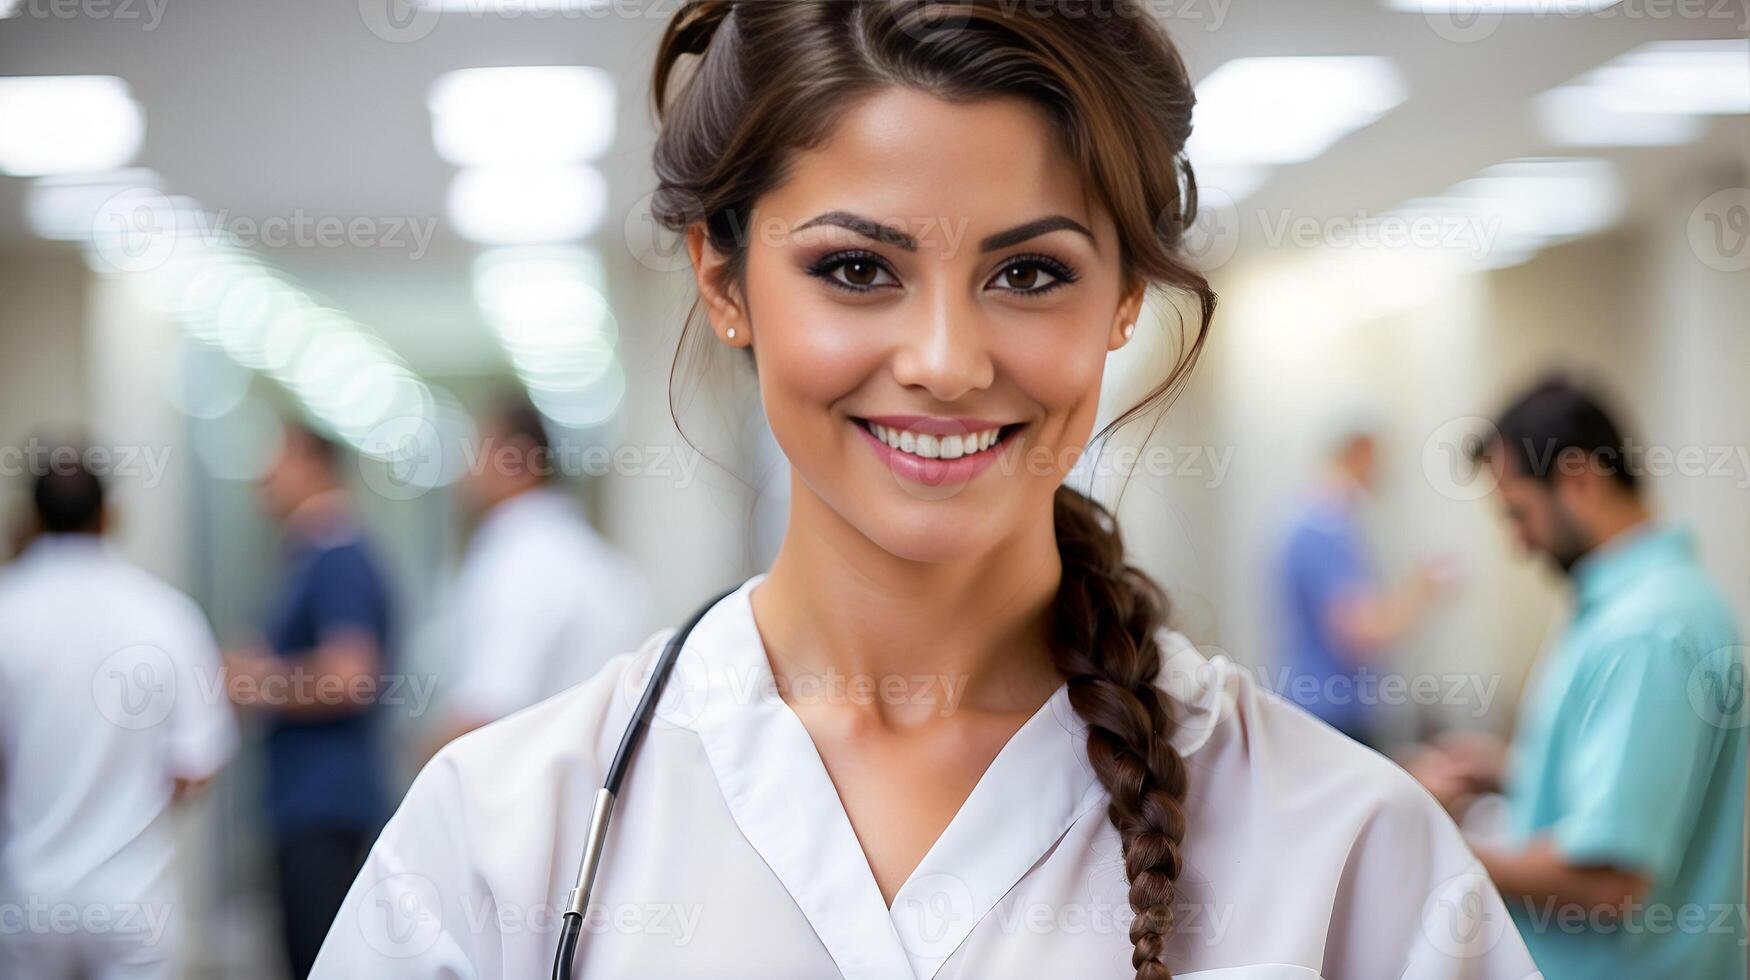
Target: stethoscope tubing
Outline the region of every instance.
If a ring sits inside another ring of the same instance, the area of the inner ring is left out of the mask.
[[[728,589],[698,608],[679,630],[670,638],[652,670],[651,677],[625,729],[602,786],[596,793],[585,849],[581,858],[575,887],[568,893],[552,976],[553,980],[569,980],[590,895],[604,849],[614,803],[630,767],[633,756],[642,739],[688,636],[710,610],[742,586],[738,585]]]

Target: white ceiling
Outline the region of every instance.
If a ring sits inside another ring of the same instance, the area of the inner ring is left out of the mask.
[[[106,17],[55,18],[49,0],[25,0],[23,16],[0,20],[0,75],[111,73],[125,78],[147,114],[146,138],[137,163],[161,173],[168,191],[193,196],[209,209],[256,220],[299,215],[439,220],[431,253],[415,263],[403,254],[312,249],[270,256],[363,322],[376,326],[421,370],[440,374],[491,356],[491,343],[475,320],[463,270],[474,250],[442,224],[443,198],[454,170],[434,153],[425,101],[432,80],[449,69],[492,65],[587,64],[603,67],[621,80],[619,134],[615,150],[598,163],[612,187],[611,215],[626,215],[650,186],[651,115],[645,86],[656,39],[676,0],[620,0],[618,9],[648,12],[640,17],[443,14],[428,35],[402,44],[383,40],[360,13],[382,0],[112,0]],[[1408,81],[1409,101],[1315,160],[1281,170],[1246,206],[1320,216],[1376,214],[1412,197],[1433,194],[1493,163],[1561,149],[1543,145],[1526,117],[1527,99],[1651,39],[1744,37],[1750,12],[1743,4],[1629,0],[1597,15],[1502,16],[1471,25],[1383,9],[1371,0],[1146,0],[1165,15],[1198,78],[1236,57],[1293,54],[1388,54]],[[1750,122],[1721,118],[1701,147],[1612,151],[1642,195],[1677,167],[1694,168],[1698,155],[1750,153]],[[22,217],[23,180],[0,177],[0,244],[32,239]],[[609,219],[597,244],[605,251],[622,249],[620,220]]]

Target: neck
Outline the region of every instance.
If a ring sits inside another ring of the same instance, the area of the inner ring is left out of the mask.
[[[496,503],[501,504],[526,497],[546,489],[548,485],[540,481],[532,481],[517,485],[504,494]]]
[[[1647,524],[1651,518],[1650,511],[1637,499],[1631,499],[1605,511],[1593,523],[1593,550],[1605,547]]]
[[[1366,490],[1365,486],[1352,470],[1340,464],[1336,464],[1327,469],[1323,482],[1324,489],[1330,496],[1345,503],[1351,502],[1365,494]]]
[[[44,530],[38,533],[37,540],[49,541],[59,543],[73,543],[77,544],[96,543],[102,540],[101,531],[91,528],[55,531]]]
[[[789,528],[772,568],[752,597],[758,627],[781,687],[799,680],[866,685],[876,694],[869,709],[896,722],[915,714],[881,693],[881,685],[936,678],[960,692],[959,703],[976,709],[1012,711],[1036,709],[1060,684],[1046,640],[1050,609],[1062,574],[1050,508],[987,552],[948,562],[918,562],[895,556],[859,532],[795,479]],[[914,717],[941,717],[938,705],[923,705]]]
[[[306,498],[288,513],[285,521],[287,528],[303,536],[319,536],[344,526],[349,516],[343,492],[336,486],[316,492]]]

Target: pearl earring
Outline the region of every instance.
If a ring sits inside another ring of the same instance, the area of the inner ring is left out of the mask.
[[[1133,337],[1136,327],[1136,323],[1130,323],[1125,325],[1122,332],[1127,341]]]
[[[734,339],[737,333],[736,328],[732,327],[727,329],[726,335],[728,339]]]

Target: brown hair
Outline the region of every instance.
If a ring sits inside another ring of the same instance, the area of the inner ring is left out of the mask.
[[[1139,0],[689,0],[669,23],[657,55],[652,91],[661,128],[653,159],[659,184],[651,207],[658,224],[677,233],[700,221],[724,262],[722,287],[739,291],[745,270],[746,230],[756,200],[783,181],[792,154],[824,143],[846,108],[881,89],[902,85],[960,103],[1007,95],[1028,98],[1048,112],[1089,187],[1113,215],[1120,239],[1124,282],[1191,293],[1200,301],[1195,328],[1178,364],[1149,394],[1102,429],[1095,441],[1171,400],[1203,347],[1216,299],[1206,280],[1182,255],[1183,235],[1196,214],[1196,183],[1182,153],[1191,128],[1194,88],[1172,40]],[[1185,827],[1186,765],[1168,741],[1175,725],[1169,702],[1156,683],[1163,661],[1155,636],[1167,616],[1167,596],[1145,573],[1125,563],[1123,543],[1110,511],[1082,493],[1063,485],[1057,490],[1053,517],[1064,572],[1051,612],[1051,647],[1074,709],[1089,725],[1088,756],[1110,799],[1108,815],[1120,834],[1132,908],[1133,963],[1139,980],[1170,978],[1163,956],[1174,918],[1172,903]],[[685,56],[700,56],[684,82],[676,74]]]

